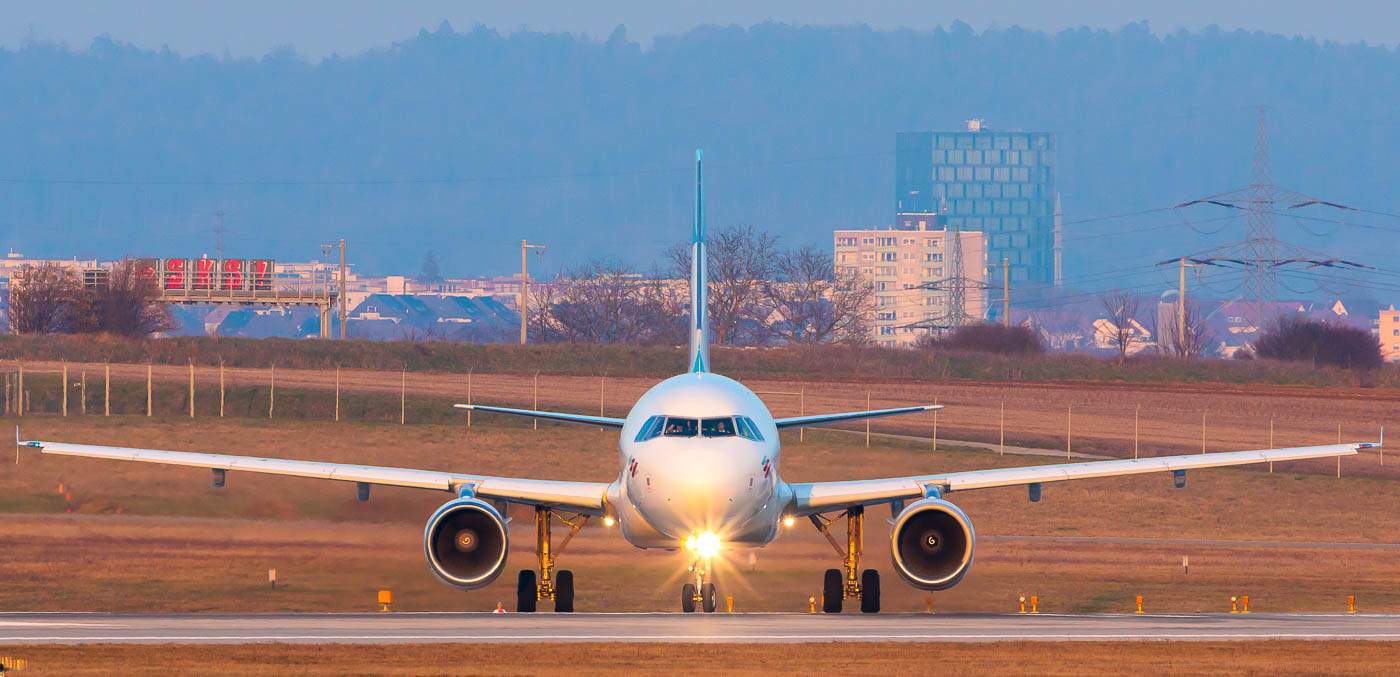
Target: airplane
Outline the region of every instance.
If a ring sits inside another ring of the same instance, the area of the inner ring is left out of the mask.
[[[447,586],[468,591],[489,585],[504,571],[509,547],[507,504],[533,507],[539,566],[518,571],[516,609],[534,613],[540,601],[551,600],[557,613],[574,611],[574,579],[571,570],[556,568],[561,551],[590,519],[601,518],[606,526],[619,525],[626,540],[638,549],[687,550],[690,567],[680,595],[682,612],[713,612],[718,604],[711,563],[723,548],[761,547],[773,541],[783,527],[805,518],[826,537],[843,561],[823,574],[823,612],[841,613],[844,600],[858,600],[861,613],[880,611],[881,581],[878,570],[861,568],[866,507],[890,506],[890,550],[895,571],[913,588],[944,591],[960,582],[972,567],[976,538],[972,520],[946,496],[962,491],[1015,486],[1027,486],[1029,501],[1039,501],[1044,483],[1155,472],[1172,472],[1175,487],[1185,487],[1187,470],[1352,455],[1381,443],[1360,443],[1005,468],[877,479],[791,483],[781,479],[780,430],[938,410],[940,405],[921,405],[841,413],[775,418],[751,389],[711,370],[702,155],[697,149],[690,283],[689,346],[685,372],[657,383],[636,401],[624,418],[464,404],[456,408],[618,429],[618,477],[610,482],[554,481],[399,468],[39,441],[16,443],[49,454],[211,468],[215,487],[223,487],[229,470],[355,482],[360,500],[367,500],[372,485],[421,488],[455,495],[427,518],[423,540],[428,569]],[[551,527],[556,518],[570,530],[555,547]],[[829,527],[845,518],[846,542],[844,549]]]

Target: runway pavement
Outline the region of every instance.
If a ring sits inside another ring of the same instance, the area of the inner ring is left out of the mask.
[[[0,613],[0,645],[112,643],[236,643],[583,642],[706,642],[775,643],[853,641],[977,642],[982,641],[1125,641],[1161,640],[1224,641],[1284,639],[1299,640],[1400,640],[1400,615],[1185,614],[1181,615],[945,615],[913,614],[864,615],[784,614],[540,614],[422,613],[210,615],[117,615],[82,613]]]

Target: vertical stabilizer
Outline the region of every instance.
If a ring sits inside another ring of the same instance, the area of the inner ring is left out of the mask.
[[[693,373],[703,373],[709,371],[709,350],[708,285],[707,262],[704,223],[702,177],[702,152],[697,148],[696,157],[695,211],[693,224],[692,265],[690,285],[691,295],[690,304],[691,314],[689,330],[690,336],[688,370]]]

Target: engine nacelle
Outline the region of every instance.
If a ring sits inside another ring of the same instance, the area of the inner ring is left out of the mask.
[[[911,504],[899,514],[893,525],[891,542],[894,567],[904,579],[917,588],[928,590],[944,590],[956,585],[969,570],[974,556],[975,534],[970,520],[956,505],[940,499],[928,498]]]
[[[490,504],[474,498],[462,498],[445,503],[428,520],[424,535],[425,555],[430,568],[437,577],[449,586],[465,590],[478,589],[490,584],[505,568],[509,538],[505,520]]]

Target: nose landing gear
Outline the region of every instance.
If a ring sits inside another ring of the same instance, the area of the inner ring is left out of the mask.
[[[683,585],[681,598],[682,612],[691,613],[695,611],[698,604],[703,611],[707,613],[715,612],[717,605],[717,599],[716,586],[710,581],[711,567],[708,558],[697,553],[694,560],[690,566],[693,581]]]
[[[555,612],[574,612],[574,583],[572,570],[560,570],[555,572],[556,560],[576,533],[586,524],[589,516],[581,514],[575,517],[573,521],[567,520],[549,508],[537,506],[535,510],[537,541],[536,553],[539,560],[539,574],[537,579],[535,571],[527,569],[521,570],[518,575],[517,596],[517,612],[535,612],[539,600],[550,599],[555,602]],[[552,517],[570,526],[570,530],[555,550],[551,548],[551,531]]]
[[[863,528],[864,506],[854,506],[843,512],[847,520],[847,547],[843,549],[827,527],[841,518],[828,519],[820,515],[811,515],[810,520],[843,559],[843,569],[828,569],[825,573],[823,583],[823,612],[828,613],[838,613],[842,611],[844,599],[859,599],[862,613],[878,613],[880,609],[880,573],[874,569],[860,570],[860,560],[863,553]]]

